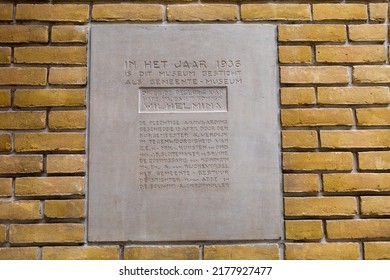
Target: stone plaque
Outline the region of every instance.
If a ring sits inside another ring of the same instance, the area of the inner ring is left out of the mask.
[[[90,82],[88,198],[89,202],[88,237],[90,241],[175,241],[280,239],[281,235],[282,208],[281,203],[281,180],[276,27],[271,25],[243,24],[188,24],[174,25],[100,24],[91,27]]]

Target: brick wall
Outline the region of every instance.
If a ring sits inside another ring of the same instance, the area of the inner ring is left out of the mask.
[[[271,1],[193,1],[189,0],[103,1],[64,0],[42,1],[3,1],[0,6],[0,259],[390,259],[390,102],[389,85],[390,81],[388,21],[388,1]],[[157,244],[91,243],[86,240],[87,223],[85,170],[86,164],[87,56],[89,23],[120,22],[164,22],[253,22],[277,24],[280,68],[280,90],[284,185],[285,239],[273,242],[218,242]]]

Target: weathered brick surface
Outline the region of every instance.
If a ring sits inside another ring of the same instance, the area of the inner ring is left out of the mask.
[[[0,225],[0,244],[5,242],[6,240],[6,226],[4,225]]]
[[[390,242],[364,242],[364,249],[365,259],[370,260],[390,260]]]
[[[48,155],[46,161],[46,172],[51,174],[56,173],[84,173],[85,171],[85,156],[83,155]]]
[[[320,244],[316,243],[311,243],[291,244],[287,243],[285,252],[287,260],[357,260],[360,256],[358,243],[324,243]]]
[[[9,134],[0,134],[0,152],[10,152],[11,150],[12,145],[11,140],[11,135]]]
[[[13,5],[11,4],[0,4],[0,21],[11,21],[12,19],[13,9]]]
[[[339,125],[350,126],[353,124],[353,120],[352,109],[318,108],[315,109],[283,109],[281,113],[281,118],[282,126],[332,126]]]
[[[323,233],[322,222],[318,220],[286,220],[285,223],[286,240],[319,240],[323,237]]]
[[[314,88],[292,87],[282,87],[280,91],[281,99],[281,104],[284,105],[304,105],[315,104],[315,95]]]
[[[16,178],[15,183],[15,196],[59,196],[80,195],[84,194],[84,177],[27,177],[25,178]]]
[[[379,45],[349,46],[332,46],[322,45],[316,47],[316,62],[327,63],[371,63],[386,62],[386,50],[383,46]]]
[[[44,43],[48,42],[48,26],[30,25],[20,25],[16,26],[8,25],[0,25],[0,43]]]
[[[377,151],[373,152],[362,152],[358,153],[358,155],[359,169],[364,170],[390,170],[390,151]]]
[[[282,144],[283,148],[314,148],[318,147],[318,141],[317,132],[313,130],[285,130],[283,131],[282,132]]]
[[[84,243],[84,225],[80,224],[68,223],[62,223],[60,224],[14,224],[10,225],[10,243],[16,244],[20,243],[27,244],[46,243],[50,244],[61,243],[59,244],[74,243]]]
[[[245,21],[268,20],[305,20],[310,20],[310,6],[307,4],[242,4],[241,7],[241,19]]]
[[[8,197],[12,195],[12,178],[0,178],[0,197]]]
[[[11,48],[7,47],[0,47],[0,64],[10,64],[11,62]]]
[[[49,84],[58,85],[85,85],[87,81],[87,69],[84,67],[51,67],[49,73]]]
[[[38,258],[38,247],[26,247],[22,248],[16,247],[12,248],[8,247],[9,248],[0,248],[0,260],[37,260]]]
[[[369,3],[369,6],[370,20],[377,21],[385,21],[386,17],[388,13],[388,4],[386,3]]]
[[[373,41],[382,42],[386,40],[386,36],[387,32],[386,29],[386,25],[382,24],[361,24],[359,25],[350,25],[348,26],[349,32],[349,39],[352,41],[362,42]]]
[[[390,191],[390,173],[357,173],[353,174],[323,174],[323,187],[325,192],[345,192],[368,191],[378,192],[381,191]]]
[[[352,154],[348,152],[284,152],[283,155],[283,169],[286,170],[314,171],[315,170],[340,170],[347,171],[352,170]]]
[[[0,201],[0,220],[36,220],[41,218],[40,207],[40,201],[36,200],[34,201],[24,201],[4,202]]]
[[[326,227],[327,237],[330,239],[351,239],[374,238],[387,238],[390,233],[390,220],[386,219],[361,219],[357,220],[330,220],[326,222]]]
[[[278,48],[279,58],[279,62],[287,64],[291,63],[310,64],[312,61],[312,54],[311,47],[309,46],[281,46]]]
[[[368,17],[367,9],[367,5],[363,4],[313,4],[313,19],[318,21],[341,20],[366,20]]]
[[[98,246],[78,247],[74,247],[56,246],[54,247],[43,247],[42,252],[42,259],[45,260],[119,260],[119,246]]]
[[[331,148],[383,148],[390,147],[390,130],[383,130],[377,129],[375,130],[346,131],[341,130],[329,131],[321,131],[320,133],[321,143],[322,147]]]
[[[92,12],[92,19],[96,21],[152,21],[162,21],[163,17],[163,9],[162,5],[151,4],[133,4],[124,3],[120,4],[94,4]]]
[[[86,112],[83,110],[74,110],[70,111],[51,111],[49,115],[49,128],[52,129],[83,129],[85,128],[86,118]]]
[[[386,65],[381,65],[379,66],[354,66],[353,69],[353,79],[354,83],[371,84],[381,83],[381,84],[390,82],[390,66]]]
[[[364,215],[390,215],[390,196],[365,196],[361,197],[361,213]]]
[[[355,198],[351,197],[286,197],[284,203],[285,215],[288,216],[354,216],[357,212],[357,202]]]
[[[6,174],[29,173],[39,173],[43,171],[43,157],[40,155],[0,155],[0,174]]]
[[[236,21],[238,17],[238,10],[236,5],[224,4],[225,5],[217,4],[197,4],[195,5],[169,5],[167,9],[168,15],[168,21],[193,21],[197,22],[210,21]]]
[[[49,151],[85,151],[85,133],[19,133],[15,135],[15,142],[14,147],[16,152],[26,152]]]
[[[281,66],[280,69],[280,73],[281,83],[292,84],[347,84],[349,81],[349,75],[346,67],[342,66],[306,66],[308,67],[300,66]]]
[[[62,107],[73,106],[83,106],[86,104],[85,97],[86,99],[86,94],[84,89],[37,89],[35,90],[16,90],[14,97],[14,105],[17,107],[41,107],[52,106],[56,107],[58,106]]]
[[[8,68],[4,67],[0,67],[0,85],[31,85],[36,86],[41,85],[46,85],[47,81],[47,69],[42,67],[12,67]]]
[[[71,200],[45,200],[44,207],[44,213],[45,217],[50,218],[76,218],[74,219],[81,218],[85,218],[85,200],[81,199],[73,199]]]
[[[216,245],[208,245],[204,246],[204,259],[207,260],[279,260],[279,252],[278,248],[276,244],[271,245]]]
[[[180,260],[200,260],[200,251],[199,246],[192,245],[190,246],[138,246],[126,247],[124,251],[124,259],[127,260]]]
[[[386,108],[374,108],[358,109],[356,110],[357,120],[357,124],[363,126],[374,126],[378,125],[389,126],[390,124],[390,108],[388,107]]]
[[[15,112],[0,112],[0,129],[8,129],[6,130],[14,129],[42,129],[46,127],[46,112],[38,111],[31,112],[27,111],[23,112],[24,111],[19,111]]]
[[[286,42],[345,42],[347,35],[346,30],[346,26],[342,24],[327,24],[329,25],[321,24],[298,24],[294,25],[280,25],[278,29],[278,37],[279,41]]]
[[[16,7],[16,20],[37,20],[41,21],[78,22],[87,22],[89,15],[89,6],[85,4],[63,4],[59,5],[45,4],[18,4]]]
[[[386,104],[390,103],[390,99],[389,88],[380,86],[376,87],[370,86],[365,87],[318,87],[318,103],[321,104]]]
[[[284,191],[287,192],[298,193],[303,192],[314,193],[319,191],[319,179],[318,175],[314,174],[284,174],[283,178],[284,184]]]
[[[0,107],[9,107],[11,104],[11,95],[9,90],[0,90]]]
[[[54,43],[86,43],[87,41],[87,32],[88,30],[86,26],[70,25],[62,25],[60,26],[53,26],[51,30],[51,41]]]
[[[23,63],[46,64],[66,64],[85,65],[87,61],[87,55],[86,48],[82,46],[73,46],[69,47],[61,46],[37,46],[35,47],[19,47],[15,48],[14,53],[14,61],[17,63]]]

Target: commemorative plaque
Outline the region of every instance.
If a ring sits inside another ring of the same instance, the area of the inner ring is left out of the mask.
[[[187,24],[175,25],[99,24],[91,27],[89,131],[89,169],[88,176],[89,196],[88,237],[90,241],[191,241],[214,240],[254,240],[279,239],[281,235],[281,184],[276,27],[271,25],[241,24],[227,25]]]

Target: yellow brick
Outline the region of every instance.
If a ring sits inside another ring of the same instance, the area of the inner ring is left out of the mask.
[[[278,37],[279,41],[288,42],[345,42],[347,34],[345,25],[323,24],[296,24],[292,25],[280,25],[278,29]]]
[[[20,248],[16,247],[14,248],[0,248],[0,260],[37,260],[38,258],[38,248],[36,247],[26,247]]]
[[[345,131],[341,130],[335,131],[320,131],[321,146],[327,148],[385,148],[390,147],[390,130],[371,130],[349,131]]]
[[[390,66],[381,65],[379,66],[354,66],[353,69],[353,82],[356,83],[390,83]]]
[[[43,171],[43,159],[41,155],[0,155],[0,174],[6,174],[27,173],[39,173]]]
[[[40,207],[40,201],[24,201],[2,202],[0,200],[0,220],[36,220],[41,218]]]
[[[204,259],[207,260],[279,260],[279,250],[277,244],[271,245],[228,245],[224,246],[214,245],[204,245]]]
[[[0,42],[3,43],[44,43],[48,42],[48,27],[46,26],[32,25],[34,26],[24,25],[0,25]]]
[[[316,46],[316,58],[317,62],[326,63],[363,63],[386,62],[386,51],[383,45],[366,45],[362,46],[358,45],[352,46]]]
[[[15,141],[14,148],[16,152],[24,152],[47,151],[85,151],[85,133],[20,133],[15,135]]]
[[[65,26],[53,26],[51,32],[51,41],[54,43],[86,43],[87,41],[87,30],[88,30],[87,26],[67,25],[63,25]]]
[[[327,108],[317,108],[313,109],[283,109],[281,113],[281,118],[282,126],[329,126],[340,125],[351,126],[353,123],[353,115],[351,109]]]
[[[73,200],[46,200],[44,204],[44,213],[45,217],[50,218],[74,218],[76,219],[85,217],[85,200],[81,199],[75,199]]]
[[[85,171],[85,156],[83,155],[47,155],[46,170],[46,172],[50,174],[55,173],[84,173]]]
[[[71,111],[51,111],[49,115],[49,128],[52,129],[84,129],[86,120],[85,111],[83,110],[73,110]]]
[[[285,258],[288,260],[358,260],[360,255],[359,250],[359,243],[324,243],[320,244],[316,243],[307,243],[295,244],[287,243],[285,251]]]
[[[237,21],[238,15],[238,10],[237,5],[222,4],[192,4],[190,5],[168,5],[167,9],[168,17],[168,21],[189,21],[193,22],[216,21]]]
[[[319,87],[317,91],[318,95],[318,103],[321,104],[386,104],[390,103],[390,96],[388,87]]]
[[[364,242],[364,250],[365,258],[363,259],[370,260],[390,260],[390,242]]]
[[[323,174],[323,187],[325,192],[345,192],[368,191],[378,192],[383,191],[390,191],[390,173],[358,173],[354,174]]]
[[[286,216],[318,216],[322,217],[327,216],[354,216],[357,212],[357,205],[355,197],[286,197],[284,201],[285,213]]]
[[[300,87],[292,88],[282,87],[281,90],[281,104],[284,105],[302,105],[315,104],[315,97],[314,88],[309,87],[307,88],[298,88]]]
[[[11,94],[9,90],[0,90],[0,107],[9,107],[11,104]]]
[[[360,25],[349,25],[349,39],[352,41],[359,41],[357,42],[364,41],[373,41],[384,42],[386,39],[387,34],[386,25],[382,24],[362,24]]]
[[[312,57],[311,51],[311,47],[309,46],[280,46],[279,49],[279,62],[282,63],[294,63],[309,64],[312,62],[311,55]]]
[[[11,150],[12,145],[11,142],[11,138],[10,134],[0,134],[0,152],[10,152]]]
[[[284,187],[284,191],[287,192],[299,193],[302,192],[318,192],[319,188],[319,180],[318,175],[314,174],[285,174],[283,175]]]
[[[192,245],[194,246],[159,246],[137,247],[126,247],[124,251],[124,259],[127,260],[200,260],[200,251],[198,246]]]
[[[119,260],[119,246],[100,246],[78,247],[73,247],[57,246],[55,247],[43,247],[42,252],[42,259],[45,260]]]
[[[121,4],[94,4],[92,12],[92,19],[96,21],[163,21],[163,5],[147,4],[128,4],[123,3]]]
[[[84,194],[84,177],[26,177],[24,178],[16,178],[15,185],[15,196],[59,196],[76,195],[80,195]]]
[[[59,5],[45,4],[18,4],[16,8],[16,20],[26,20],[49,21],[76,22],[84,22],[88,21],[89,13],[89,5],[85,4],[63,4]]]
[[[14,224],[10,225],[10,242],[14,244],[23,243],[61,243],[59,244],[68,243],[84,243],[84,225],[80,224],[62,223],[60,224]]]
[[[85,89],[37,89],[35,90],[16,90],[14,97],[14,105],[17,107],[35,107],[58,106],[62,107],[71,106],[85,106]]]
[[[8,197],[12,195],[12,178],[0,178],[0,197]]]
[[[11,21],[13,17],[13,4],[0,4],[0,21]]]
[[[85,65],[87,61],[86,48],[82,46],[37,46],[35,47],[19,47],[15,48],[14,53],[14,61],[17,63],[27,63],[50,64],[70,64]]]
[[[49,84],[60,85],[84,85],[86,84],[87,74],[87,69],[84,67],[51,67],[49,73]]]
[[[6,226],[4,225],[0,225],[0,244],[5,242],[6,240]]]
[[[390,235],[390,219],[361,219],[359,220],[334,220],[326,222],[327,234],[328,239],[352,239],[375,238],[388,238]]]
[[[383,125],[390,125],[390,108],[388,107],[386,108],[370,108],[358,109],[356,110],[357,120],[357,124],[360,125],[364,126]]]
[[[388,4],[384,3],[369,3],[370,19],[370,20],[377,21],[385,21],[387,16],[388,10]]]
[[[241,7],[241,19],[245,21],[268,20],[293,20],[297,21],[302,20],[310,20],[310,5],[306,4],[242,4]]]
[[[390,196],[365,196],[361,197],[361,213],[364,215],[390,215]]]
[[[368,19],[367,7],[366,4],[313,4],[313,19],[321,21],[336,20],[364,20]]]
[[[46,127],[46,112],[40,111],[33,111],[35,112],[27,111],[24,112],[20,111],[16,111],[12,112],[0,112],[0,129],[42,129]]]
[[[287,153],[283,153],[283,170],[299,170],[303,171],[326,170],[343,170],[347,171],[352,170],[353,160],[352,153],[344,152],[302,152],[300,153],[292,152]]]
[[[11,62],[11,48],[7,47],[0,47],[0,64],[10,64]]]
[[[46,85],[47,79],[47,69],[39,67],[12,67],[8,68],[4,67],[0,67],[0,85]]]
[[[286,220],[285,223],[286,239],[291,240],[318,240],[322,238],[323,236],[322,222],[317,220],[307,220],[303,221],[297,220]]]
[[[282,144],[283,148],[317,148],[318,146],[318,141],[317,132],[313,130],[285,130],[283,131],[282,132]]]
[[[390,151],[377,151],[375,152],[362,152],[358,153],[359,157],[359,169],[364,170],[389,170],[390,168]]]
[[[280,70],[281,83],[292,84],[347,84],[349,81],[349,76],[347,68],[348,67],[340,66],[283,66],[279,68]]]

